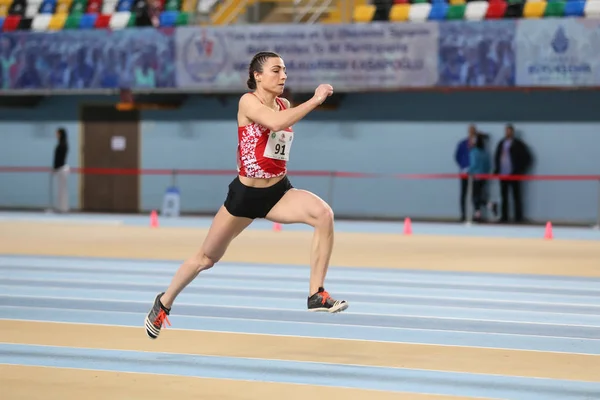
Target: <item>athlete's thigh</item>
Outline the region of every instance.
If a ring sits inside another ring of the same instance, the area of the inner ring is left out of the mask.
[[[287,191],[281,199],[270,211],[265,218],[268,220],[281,223],[305,223],[314,226],[321,217],[328,215],[334,215],[329,205],[317,195],[309,191],[294,188]]]
[[[221,206],[214,218],[210,228],[201,249],[202,253],[216,262],[222,257],[232,240],[240,234],[245,228],[251,224],[253,220],[248,218],[232,216],[223,205]]]

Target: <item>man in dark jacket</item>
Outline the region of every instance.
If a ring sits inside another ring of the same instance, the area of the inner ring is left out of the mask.
[[[495,154],[495,174],[506,175],[524,175],[531,165],[532,157],[527,145],[521,140],[514,136],[514,127],[509,123],[505,129],[505,138],[498,143]],[[508,222],[508,196],[509,188],[512,192],[515,215],[515,222],[524,222],[521,192],[521,181],[517,180],[500,180],[501,194],[501,222]]]

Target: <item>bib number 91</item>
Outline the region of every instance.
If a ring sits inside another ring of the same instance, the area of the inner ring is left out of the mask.
[[[264,155],[266,157],[279,160],[289,160],[289,155],[292,141],[293,137],[293,132],[280,131],[278,132],[271,132],[270,134],[265,148]]]
[[[282,145],[278,143],[275,146],[275,155],[279,155],[283,156],[287,155],[285,154],[286,144]]]

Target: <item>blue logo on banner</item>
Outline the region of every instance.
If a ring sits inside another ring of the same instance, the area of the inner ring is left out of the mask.
[[[552,41],[551,45],[555,53],[563,54],[567,51],[569,45],[569,41],[562,26],[560,26],[557,30]]]
[[[184,49],[183,60],[184,66],[187,72],[192,79],[199,82],[212,81],[216,79],[220,72],[224,69],[227,64],[228,60],[225,43],[221,35],[203,29],[192,34],[185,42],[183,48]]]
[[[529,74],[553,74],[557,76],[566,76],[571,75],[575,80],[577,75],[582,76],[585,74],[591,74],[592,70],[591,65],[587,62],[579,59],[579,54],[569,56],[565,55],[569,48],[569,40],[566,34],[563,26],[558,26],[550,44],[554,53],[562,55],[554,58],[549,58],[535,62],[529,67]]]
[[[600,23],[592,21],[564,18],[564,19],[540,21],[520,21],[516,43],[517,47],[517,85],[568,86],[586,86],[597,85],[599,76],[600,59],[598,52],[594,51],[597,43],[597,36]]]

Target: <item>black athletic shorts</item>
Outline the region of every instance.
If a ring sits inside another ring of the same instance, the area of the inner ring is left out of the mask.
[[[260,218],[265,218],[269,212],[288,190],[292,189],[293,187],[287,176],[272,186],[264,188],[256,188],[247,186],[242,183],[238,176],[230,183],[228,193],[224,205],[227,210],[233,215],[239,217],[245,217],[253,219]]]

